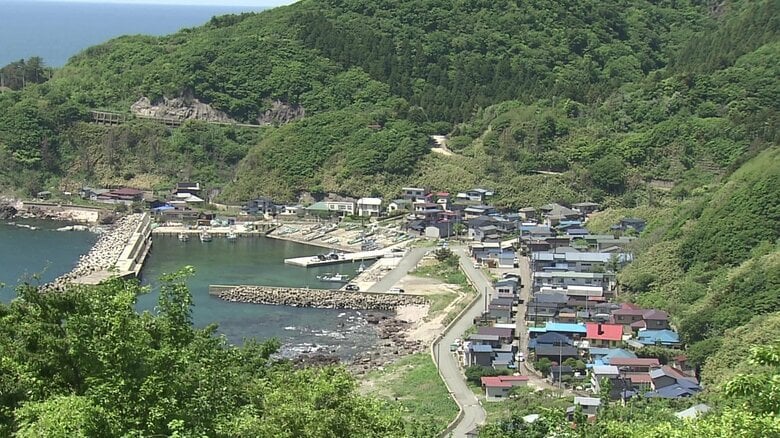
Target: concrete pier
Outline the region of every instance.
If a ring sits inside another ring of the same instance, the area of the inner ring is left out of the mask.
[[[285,264],[303,267],[311,267],[320,266],[343,263],[350,263],[358,261],[373,260],[385,257],[391,257],[395,256],[402,257],[404,252],[394,252],[388,249],[381,249],[381,250],[354,252],[355,253],[339,253],[339,259],[331,259],[321,260],[316,256],[310,256],[284,259]]]
[[[108,241],[101,246],[106,246],[112,249],[118,244],[124,245],[112,261],[112,256],[107,254],[92,254],[93,250],[81,266],[68,275],[64,276],[62,280],[76,284],[95,285],[112,277],[118,277],[125,278],[138,276],[142,268],[146,257],[151,247],[151,220],[148,214],[144,213],[137,222],[132,229],[125,229],[118,233],[122,238],[122,242],[109,242],[115,238],[110,235],[100,237]],[[126,234],[127,238],[123,239]]]

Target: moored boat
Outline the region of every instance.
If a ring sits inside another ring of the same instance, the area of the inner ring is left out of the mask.
[[[178,236],[178,240],[184,242],[189,241],[189,234],[185,233],[179,233]]]
[[[345,283],[349,281],[350,277],[346,275],[338,273],[332,274],[328,273],[328,274],[321,275],[316,277],[318,280],[328,282],[340,282]]]
[[[203,242],[209,242],[212,240],[212,236],[207,231],[203,231],[200,235],[200,241]]]
[[[230,241],[236,241],[238,238],[238,234],[233,231],[231,231],[227,233],[226,238]]]

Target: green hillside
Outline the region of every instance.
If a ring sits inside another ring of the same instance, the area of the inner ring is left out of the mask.
[[[429,0],[382,3],[306,1],[260,13],[213,18],[208,24],[165,37],[125,36],[85,50],[42,84],[0,94],[0,128],[1,186],[27,192],[82,183],[162,187],[184,177],[223,189],[223,200],[236,202],[261,193],[292,201],[299,191],[329,191],[353,195],[391,195],[403,184],[429,184],[456,191],[475,181],[496,187],[503,205],[591,199],[629,207],[667,193],[653,193],[654,181],[677,185],[677,196],[736,167],[745,157],[777,140],[776,115],[778,62],[776,2],[729,2],[715,14],[699,2],[603,1],[530,2]],[[253,123],[277,102],[306,110],[304,120],[254,130],[189,123],[173,133],[141,120],[122,127],[85,126],[91,108],[126,112],[142,95],[151,99],[193,97],[240,122]],[[445,157],[428,153],[429,134],[450,134],[454,156]],[[715,60],[687,63],[685,57],[690,51]],[[539,175],[538,171],[558,172],[562,175]]]

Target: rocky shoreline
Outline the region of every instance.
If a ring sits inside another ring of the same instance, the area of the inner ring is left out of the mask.
[[[425,350],[426,346],[423,342],[408,338],[407,333],[412,324],[397,317],[391,317],[383,316],[379,317],[369,314],[367,317],[369,324],[376,324],[379,340],[374,350],[358,354],[347,367],[356,375],[363,375],[377,368],[383,367],[405,356],[417,353]]]
[[[351,292],[332,290],[255,286],[238,286],[213,292],[212,294],[225,301],[259,304],[335,309],[372,310],[394,310],[400,306],[411,304],[424,304],[426,301],[424,297],[407,295]]]
[[[62,291],[66,285],[74,280],[99,271],[113,269],[128,241],[140,224],[143,218],[143,214],[132,214],[118,219],[112,228],[103,233],[87,254],[81,256],[73,270],[59,277],[42,288],[45,291]]]

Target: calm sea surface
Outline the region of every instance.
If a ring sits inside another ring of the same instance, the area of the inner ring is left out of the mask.
[[[322,288],[330,286],[316,279],[317,275],[328,272],[339,272],[352,276],[356,274],[357,264],[346,264],[320,268],[306,269],[283,264],[284,258],[312,255],[325,251],[321,248],[261,237],[245,237],[232,242],[216,237],[212,242],[202,243],[195,237],[188,242],[181,242],[175,237],[154,236],[151,252],[142,273],[142,282],[152,286],[152,292],[139,298],[139,310],[153,309],[157,299],[156,287],[161,274],[174,272],[186,265],[194,266],[196,275],[188,280],[194,303],[193,315],[195,324],[200,327],[213,323],[219,324],[219,331],[232,342],[239,343],[245,338],[267,339],[274,336],[283,342],[285,352],[292,353],[316,346],[346,357],[370,347],[377,339],[375,331],[366,325],[359,312],[324,309],[313,309],[231,303],[209,296],[208,284],[254,284]],[[44,272],[40,279],[48,281],[69,270],[75,265],[79,255],[87,252],[97,237],[90,232],[58,232],[51,230],[63,224],[38,222],[33,224],[47,228],[33,231],[4,224],[0,225],[0,282],[8,283],[0,292],[3,302],[14,297],[12,285],[27,273]]]
[[[183,28],[202,25],[215,15],[263,10],[263,7],[209,6],[193,6],[83,3],[75,2],[55,2],[20,0],[0,0],[0,66],[31,56],[41,56],[47,65],[58,67],[64,65],[68,58],[91,46],[102,43],[114,37],[137,34],[160,35],[173,33]]]

